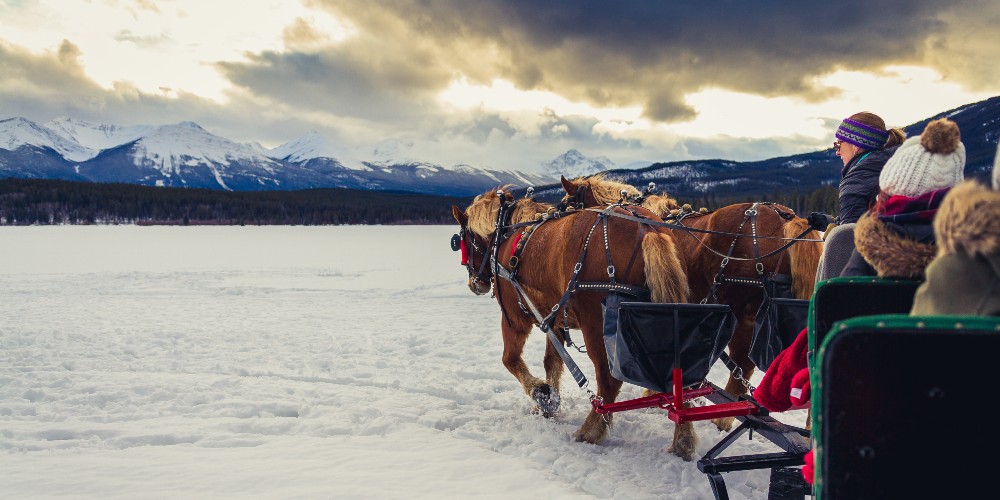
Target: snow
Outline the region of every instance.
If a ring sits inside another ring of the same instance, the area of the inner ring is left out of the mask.
[[[584,155],[579,151],[575,149],[570,150],[544,165],[543,168],[544,173],[555,177],[564,176],[571,179],[594,174],[600,172],[615,169],[615,164],[611,160],[604,156],[592,157],[588,157]]]
[[[561,412],[551,420],[532,413],[532,404],[501,363],[500,310],[494,299],[472,295],[466,287],[466,273],[447,243],[458,226],[194,227],[65,226],[1,228],[4,253],[0,263],[0,479],[4,498],[559,498],[713,498],[708,481],[695,464],[666,453],[674,427],[661,409],[619,412],[609,438],[601,446],[575,442],[571,437],[589,410],[588,398],[567,373],[563,380]],[[767,470],[723,474],[732,499],[767,498]],[[779,451],[764,439],[743,436],[726,455]],[[708,422],[696,422],[701,456],[725,436]],[[526,348],[526,362],[539,374],[545,337],[536,330]],[[788,423],[804,425],[805,410],[775,415]],[[727,373],[719,362],[708,378],[722,384]],[[594,371],[584,355],[574,356],[591,379]],[[639,397],[640,389],[626,384],[622,398]]]
[[[348,149],[325,138],[315,131],[311,131],[305,135],[268,151],[268,156],[291,162],[302,162],[310,159],[321,158],[327,158],[337,160],[343,167],[353,170],[371,171],[370,167],[357,158],[357,153],[352,153]]]
[[[11,118],[0,121],[0,149],[13,151],[25,145],[51,148],[65,158],[72,161],[84,161],[96,155],[97,151],[81,145],[71,139],[66,138],[48,128],[22,118]]]
[[[86,158],[67,158],[76,161],[84,161],[96,155],[102,150],[110,148],[133,141],[155,130],[157,127],[146,125],[125,126],[98,124],[66,117],[59,117],[45,124],[45,126],[60,135],[79,144],[93,152],[91,156]]]
[[[181,123],[161,126],[138,140],[135,144],[134,159],[140,167],[144,161],[150,161],[154,167],[166,174],[180,171],[181,166],[209,165],[220,185],[226,188],[215,166],[220,165],[227,165],[235,161],[247,161],[252,162],[268,173],[273,174],[280,164],[258,152],[251,146],[210,134],[198,125],[192,122]]]

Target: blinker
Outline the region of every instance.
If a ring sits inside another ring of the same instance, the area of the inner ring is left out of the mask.
[[[459,234],[454,234],[451,239],[451,243],[450,243],[452,251],[456,251],[460,250],[461,246],[462,240]]]

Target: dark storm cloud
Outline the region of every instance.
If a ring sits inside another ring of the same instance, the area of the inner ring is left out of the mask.
[[[429,111],[425,102],[431,98],[430,90],[443,88],[447,84],[449,75],[422,61],[391,53],[369,54],[330,51],[321,53],[283,53],[269,52],[248,56],[249,62],[228,62],[216,64],[223,74],[233,83],[248,90],[254,94],[308,109],[317,108],[329,113],[349,117],[360,117],[380,122],[394,117],[408,119]]]
[[[888,64],[931,63],[948,76],[973,88],[996,77],[999,3],[983,0],[941,2],[937,0],[898,0],[882,2],[715,1],[699,2],[572,0],[538,2],[534,0],[400,0],[392,2],[353,2],[313,0],[316,4],[352,21],[367,33],[385,33],[399,43],[397,53],[423,54],[421,59],[448,71],[459,72],[482,84],[499,75],[526,89],[553,90],[570,99],[587,101],[596,105],[642,105],[648,118],[668,122],[691,117],[692,110],[683,103],[684,94],[712,86],[767,96],[790,95],[819,100],[834,91],[817,85],[814,78],[838,70],[872,70]],[[983,61],[978,66],[968,59]]]

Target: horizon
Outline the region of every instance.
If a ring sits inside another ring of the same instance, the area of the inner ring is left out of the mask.
[[[39,122],[23,116],[0,116],[0,123],[16,119],[24,119],[47,128],[53,122],[68,121],[83,125],[104,126],[114,126],[155,129],[164,127],[194,125],[211,135],[223,138],[241,146],[253,148],[260,147],[268,155],[311,136],[318,135],[323,141],[323,146],[330,146],[328,138],[316,130],[311,130],[300,136],[270,148],[260,143],[243,141],[235,138],[224,136],[207,129],[198,122],[190,120],[182,120],[177,122],[156,124],[152,123],[125,125],[115,123],[86,120],[64,115],[56,117],[46,122]],[[610,170],[639,170],[655,164],[665,164],[704,161],[722,161],[738,163],[747,163],[821,152],[832,148],[824,146],[817,149],[750,160],[738,160],[730,158],[698,158],[678,160],[668,160],[634,161],[628,164],[620,164],[611,159],[597,155],[591,155],[574,147],[560,153],[540,165],[543,167],[574,151],[581,154],[588,160],[610,159],[614,165]],[[354,151],[354,153],[325,155],[319,154],[313,157],[330,158],[341,160],[347,158],[355,163],[366,162],[376,162],[380,160],[360,158],[354,156],[362,147],[358,145],[337,145],[332,146],[341,152]],[[999,95],[988,97],[979,101],[962,104],[955,107],[935,112],[910,123],[898,125],[886,125],[890,128],[905,128],[938,115],[949,115],[955,111],[999,97]],[[541,175],[549,175],[541,169],[535,170],[508,168],[495,168],[494,170],[520,171]],[[374,150],[370,152],[370,156],[376,156],[380,145],[388,143],[398,145],[398,140],[390,138],[374,145]],[[447,169],[469,165],[475,167],[490,168],[484,166],[467,163],[435,164]],[[50,128],[52,132],[86,147],[87,145],[61,132]],[[434,162],[418,158],[411,158],[407,160],[430,163]],[[125,143],[116,143],[105,150]],[[281,159],[278,155],[268,158]]]
[[[827,149],[840,120],[860,110],[874,111],[891,127],[904,127],[941,112],[1000,95],[1000,34],[993,28],[1000,17],[1000,5],[972,0],[944,3],[803,5],[785,1],[766,11],[750,4],[720,8],[635,2],[551,4],[488,1],[469,4],[454,0],[348,3],[319,0],[270,5],[225,1],[203,3],[184,0],[165,5],[142,2],[0,2],[0,61],[12,70],[0,75],[0,110],[42,124],[61,116],[97,123],[161,125],[193,121],[215,135],[271,150],[314,131],[347,148],[371,149],[386,139],[409,145],[411,156],[440,165],[470,164],[486,168],[540,172],[541,165],[574,148],[590,158],[607,157],[617,165],[711,159],[754,161]]]

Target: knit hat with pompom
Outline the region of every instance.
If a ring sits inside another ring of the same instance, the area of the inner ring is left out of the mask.
[[[882,191],[891,195],[914,197],[936,190],[954,186],[963,180],[966,155],[965,148],[960,139],[959,127],[953,121],[943,118],[929,122],[921,136],[908,138],[896,151],[883,167],[879,180],[879,185]]]

